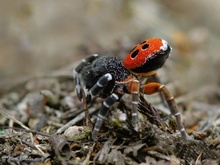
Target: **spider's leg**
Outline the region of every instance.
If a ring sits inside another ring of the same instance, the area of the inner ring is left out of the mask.
[[[105,74],[99,78],[99,79],[96,83],[89,91],[86,100],[87,98],[86,102],[88,103],[90,102],[92,97],[99,95],[99,94],[109,83],[113,78],[111,74],[109,73],[107,73]]]
[[[85,93],[81,84],[80,78],[80,74],[83,68],[87,65],[94,61],[95,59],[99,57],[97,54],[92,54],[94,55],[91,55],[82,60],[82,61],[75,69],[74,71],[73,69],[73,74],[75,85],[75,87],[78,99],[81,101],[84,97],[85,99]]]
[[[133,79],[127,87],[127,89],[132,96],[131,107],[132,105],[132,124],[136,132],[137,131],[139,130],[138,121],[138,115],[137,110],[139,97],[140,85],[139,81],[135,79],[134,80]]]
[[[95,126],[92,133],[92,138],[93,140],[97,140],[97,134],[99,131],[102,125],[103,121],[107,115],[111,106],[118,100],[119,100],[121,96],[117,94],[113,93],[103,102],[103,105],[101,109],[99,111],[98,116],[96,121]]]
[[[102,124],[103,120],[107,114],[109,109],[118,99],[118,95],[115,94],[111,94],[103,103],[103,105],[100,111],[99,111],[97,120],[92,134],[92,139],[95,140],[98,132]],[[102,76],[101,76],[94,86],[89,90],[87,97],[87,103],[89,103],[92,97],[99,95],[102,90],[106,87],[113,78],[111,74],[109,73],[107,73]]]
[[[166,98],[165,100],[163,93],[162,95],[162,92],[159,92],[159,94],[161,101],[165,107],[169,107],[168,106],[166,102]],[[152,78],[157,82],[161,84],[161,80],[160,77],[157,72],[153,75],[152,74]]]
[[[162,84],[158,83],[156,83],[152,82],[147,84],[142,87],[142,92],[145,94],[149,94],[147,95],[153,94],[157,92],[162,92],[162,93],[164,96],[168,105],[172,115],[175,116],[178,128],[181,134],[183,140],[186,141],[188,136],[186,132],[182,122],[181,120],[181,116],[178,110],[177,105],[175,101],[173,96],[167,88],[167,87]]]

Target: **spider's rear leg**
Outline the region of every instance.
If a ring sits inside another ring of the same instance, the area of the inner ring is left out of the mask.
[[[188,137],[187,133],[186,133],[185,129],[181,120],[181,116],[179,112],[175,101],[174,98],[168,89],[163,85],[159,83],[152,83],[154,82],[146,84],[142,88],[142,92],[145,94],[149,94],[147,95],[153,94],[157,92],[162,92],[162,93],[164,96],[168,105],[172,115],[175,116],[178,128],[181,134],[183,140],[186,141]]]

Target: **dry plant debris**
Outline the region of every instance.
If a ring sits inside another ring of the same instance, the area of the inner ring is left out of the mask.
[[[172,117],[164,120],[167,115],[167,109],[162,103],[151,105],[144,96],[140,95],[139,111],[141,127],[142,131],[138,133],[132,128],[131,121],[131,111],[129,101],[129,96],[125,96],[119,103],[113,106],[111,112],[106,119],[99,134],[99,138],[97,142],[92,141],[90,137],[91,128],[85,126],[85,119],[84,105],[76,99],[73,87],[72,75],[62,74],[53,74],[53,77],[40,77],[27,80],[1,95],[0,104],[0,130],[0,161],[4,164],[44,164],[44,165],[57,164],[142,164],[220,164],[220,106],[197,101],[188,102],[183,100],[187,100],[188,95],[181,94],[177,99],[180,109],[190,109],[185,112],[182,111],[187,131],[191,135],[191,140],[184,142],[176,131],[175,121]],[[87,109],[94,124],[96,113],[99,109],[103,100],[96,98]],[[160,97],[154,96],[153,95],[152,103]],[[190,117],[190,115],[197,116],[197,118]]]

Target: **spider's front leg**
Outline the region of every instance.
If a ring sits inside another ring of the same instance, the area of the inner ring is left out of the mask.
[[[92,127],[90,119],[89,114],[87,107],[87,101],[85,93],[81,83],[80,75],[84,67],[85,67],[90,64],[96,59],[99,57],[97,54],[93,54],[89,56],[82,60],[82,61],[75,69],[74,71],[73,69],[73,76],[75,84],[75,87],[78,99],[81,101],[83,101],[84,106],[85,110],[85,125],[89,127]]]
[[[159,83],[152,82],[147,84],[142,87],[142,92],[145,94],[149,94],[147,95],[153,94],[157,92],[162,92],[162,93],[164,96],[168,105],[172,115],[175,116],[178,128],[181,134],[183,140],[186,141],[188,136],[186,132],[182,122],[181,120],[181,116],[179,112],[175,101],[173,96],[167,88],[163,85]]]
[[[103,121],[108,113],[108,112],[110,108],[120,97],[120,95],[118,94],[112,93],[103,103],[103,105],[98,114],[98,115],[92,134],[92,139],[95,140],[96,140],[97,134],[99,131],[103,122]],[[107,87],[107,86],[113,78],[111,74],[110,73],[106,73],[100,78],[99,79],[95,85],[90,89],[87,98],[87,102],[90,102],[91,98],[100,94],[101,91]]]
[[[109,73],[107,73],[100,77],[99,79],[94,86],[90,89],[88,94],[87,97],[86,102],[89,103],[91,101],[92,97],[99,95],[102,90],[109,84],[109,82],[113,80],[113,78],[111,74]]]

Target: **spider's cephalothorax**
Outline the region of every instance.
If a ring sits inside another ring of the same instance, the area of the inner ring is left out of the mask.
[[[96,141],[97,134],[100,129],[101,125],[109,110],[112,105],[121,98],[124,93],[129,93],[132,95],[132,99],[131,103],[132,107],[132,123],[136,131],[139,131],[138,125],[137,104],[138,106],[139,93],[141,92],[145,94],[153,94],[157,92],[161,92],[164,95],[170,109],[172,115],[176,117],[177,124],[183,139],[186,140],[187,136],[183,125],[181,121],[181,117],[179,111],[178,113],[177,107],[172,95],[166,87],[158,82],[151,82],[143,85],[138,81],[137,76],[151,76],[155,75],[157,70],[164,64],[170,53],[172,49],[165,40],[158,38],[154,38],[145,41],[139,44],[128,54],[123,62],[116,57],[106,56],[100,56],[96,54],[89,56],[82,61],[77,67],[74,71],[75,88],[79,99],[82,100],[82,99],[86,100],[86,104],[89,104],[93,96],[98,96],[106,99],[103,103],[103,105],[99,112],[94,129],[92,135],[92,139]],[[89,92],[86,97],[83,88],[83,84]]]

